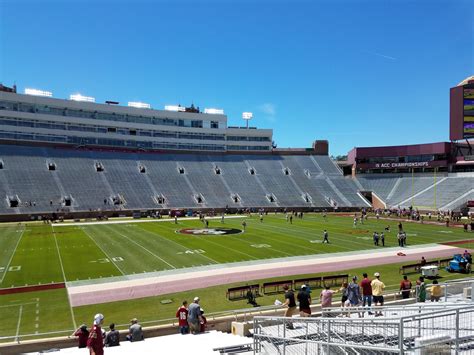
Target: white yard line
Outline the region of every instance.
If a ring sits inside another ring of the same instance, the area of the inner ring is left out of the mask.
[[[27,303],[14,304],[8,305],[1,305],[0,308],[15,307],[27,305],[36,304],[36,302],[29,302]]]
[[[56,248],[58,255],[60,263],[62,273],[63,277],[64,283],[67,283],[67,280],[65,275],[65,271],[63,265],[62,259],[59,248],[57,240],[55,230],[54,232],[54,227],[55,226],[51,225],[52,231],[56,246]],[[72,306],[70,300],[69,301],[69,305],[71,317],[74,327],[75,330],[77,328],[74,314]],[[37,308],[39,308],[39,303],[37,303]]]
[[[76,222],[55,224],[55,227],[78,226],[90,225],[111,224],[119,224],[142,223],[165,222],[174,222],[174,219],[167,218],[165,219],[148,219],[144,220],[138,219],[116,220],[106,221],[79,222]],[[199,220],[199,217],[182,217],[177,219],[179,220],[177,221]],[[243,215],[239,215],[237,216],[225,216],[225,219],[242,218],[246,218],[249,216]],[[214,217],[206,217],[206,219],[220,219],[222,216],[216,216]]]
[[[120,268],[116,263],[104,250],[85,229],[81,227],[81,230],[92,240],[103,253],[114,265],[122,275],[126,275]]]
[[[15,254],[19,244],[25,231],[25,229],[24,227],[18,239],[18,240],[14,250],[6,267],[0,280],[0,284],[2,283],[10,266],[12,260]]]
[[[136,242],[125,235],[117,231],[112,231],[115,233],[123,237],[129,241],[133,243],[143,249],[150,254],[156,258],[160,260],[164,263],[171,267],[171,268],[176,269],[176,267],[160,257],[142,245]]]
[[[21,305],[20,305],[18,321],[17,326],[16,333],[15,342],[18,342],[19,339],[18,339],[20,331],[21,319],[23,310],[23,306]]]
[[[171,243],[174,244],[183,250],[187,250],[189,249],[185,246],[172,240],[166,238],[155,232],[152,232],[147,230],[140,227],[137,227],[141,230],[149,234],[151,234],[160,238],[160,239]],[[219,262],[207,256],[202,254],[198,254],[198,255],[207,259],[215,263],[215,264],[219,264]]]

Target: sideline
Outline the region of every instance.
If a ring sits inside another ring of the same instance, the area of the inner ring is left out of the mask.
[[[122,224],[139,223],[162,222],[174,222],[174,218],[167,218],[163,219],[148,219],[144,220],[138,219],[116,220],[108,221],[102,221],[80,222],[65,222],[58,224],[54,224],[55,227],[78,226],[92,225],[107,224]],[[195,220],[199,220],[199,217],[182,217],[178,219],[178,224],[180,220],[181,221]],[[244,215],[237,216],[225,216],[225,219],[248,218],[248,216]],[[215,216],[213,217],[206,217],[206,219],[221,219],[221,216]]]
[[[282,258],[202,266],[191,269],[187,268],[146,274],[68,282],[67,291],[73,307],[131,299],[131,296],[136,298],[156,296],[170,293],[188,291],[194,289],[267,278],[299,274],[303,270],[307,273],[335,272],[359,267],[415,261],[424,256],[428,258],[440,258],[449,256],[461,252],[459,248],[444,245],[432,244],[427,244],[420,246],[404,248],[396,247],[388,248],[382,252],[378,249],[367,250],[352,252]],[[399,251],[406,253],[404,257],[396,256]]]

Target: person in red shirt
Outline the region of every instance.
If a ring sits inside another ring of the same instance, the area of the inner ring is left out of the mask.
[[[200,328],[200,332],[203,333],[206,331],[207,324],[207,320],[204,316],[204,311],[201,307],[200,310],[201,315]]]
[[[87,346],[89,349],[91,355],[103,355],[105,351],[103,350],[104,346],[103,336],[101,326],[104,320],[104,316],[101,314],[96,314],[94,318],[94,323],[89,335],[87,342]]]
[[[368,314],[370,315],[372,314],[371,310],[372,298],[372,290],[371,281],[368,277],[368,276],[367,272],[363,274],[363,279],[360,284],[360,286],[362,289],[363,307],[366,307],[366,303],[368,307]]]
[[[189,333],[188,316],[188,312],[187,305],[188,305],[187,301],[183,301],[182,306],[179,307],[176,313],[176,317],[177,317],[179,321],[179,326],[180,332],[183,336],[184,335]]]
[[[82,324],[72,335],[78,338],[78,347],[81,348],[86,348],[87,346],[87,342],[89,334],[89,330],[88,332],[87,327],[85,324]]]
[[[403,279],[400,284],[400,291],[402,295],[402,298],[405,299],[409,298],[410,296],[412,285],[411,281],[410,281],[406,275],[405,276],[404,274]]]

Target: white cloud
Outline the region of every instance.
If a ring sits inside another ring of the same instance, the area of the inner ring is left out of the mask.
[[[258,110],[262,112],[264,114],[265,118],[269,120],[270,121],[275,121],[276,115],[276,106],[272,103],[264,103],[258,106]]]

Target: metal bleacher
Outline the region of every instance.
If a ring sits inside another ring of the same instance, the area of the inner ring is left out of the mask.
[[[389,207],[407,207],[412,206],[420,208],[433,209],[454,209],[463,205],[470,199],[474,198],[474,177],[462,176],[442,176],[435,179],[434,176],[400,176],[384,174],[372,174],[364,176],[358,176],[357,179],[366,190],[375,192]]]
[[[255,353],[262,354],[341,354],[362,354],[371,355],[396,354],[472,354],[474,350],[474,303],[468,294],[474,284],[472,279],[463,279],[442,284],[443,296],[440,302],[413,303],[375,307],[324,308],[320,317],[296,317],[290,318],[270,316],[258,316],[253,319],[253,336]]]
[[[360,188],[352,179],[344,177],[338,166],[327,156],[296,155],[286,156],[282,155],[186,154],[174,154],[138,152],[118,152],[4,145],[0,145],[0,158],[4,164],[0,172],[0,192],[4,201],[0,205],[0,213],[7,214],[52,212],[63,209],[74,211],[169,208],[190,208],[259,207],[290,208],[294,207],[321,208],[334,206],[341,207],[366,207],[367,203],[357,194]],[[11,207],[9,197],[18,198],[20,203],[18,207]],[[49,162],[56,166],[52,171],[48,169]],[[69,204],[65,205],[65,198],[71,199]],[[32,205],[24,205],[31,200]],[[98,172],[97,165],[102,166]]]

